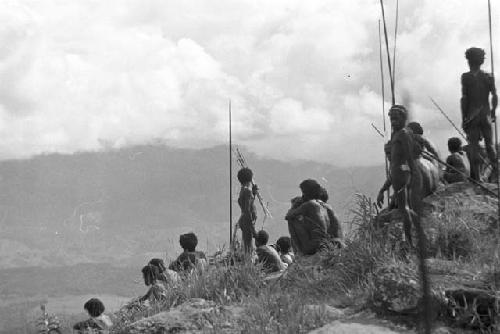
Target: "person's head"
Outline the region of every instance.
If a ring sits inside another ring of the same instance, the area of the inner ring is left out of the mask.
[[[467,49],[465,53],[465,57],[467,60],[470,67],[480,67],[484,62],[485,56],[485,52],[483,49],[475,47],[470,47],[472,48]]]
[[[462,150],[462,143],[460,139],[461,138],[453,137],[448,139],[448,150],[452,153],[458,152]]]
[[[394,130],[398,131],[404,128],[406,123],[408,114],[406,109],[404,106],[400,105],[395,105],[390,108],[389,115],[391,123],[392,126]]]
[[[102,301],[97,298],[93,298],[89,300],[84,304],[84,309],[86,310],[91,317],[97,317],[101,315],[105,310],[104,303],[103,305]]]
[[[149,264],[142,268],[142,272],[145,284],[147,286],[154,284],[159,277],[160,273],[157,267],[150,264]]]
[[[319,199],[325,203],[327,203],[329,199],[329,195],[327,190],[323,187],[321,187],[320,190]]]
[[[148,264],[152,265],[158,268],[159,272],[162,273],[166,270],[166,267],[163,260],[158,258],[154,258],[150,260]]]
[[[269,236],[267,232],[263,230],[260,230],[257,234],[255,238],[255,241],[256,247],[263,246],[267,244],[269,239]]]
[[[279,238],[276,243],[277,247],[277,250],[281,253],[285,254],[289,252],[291,247],[291,241],[290,237],[284,236],[283,236]]]
[[[300,185],[299,186],[302,192],[303,197],[305,200],[318,199],[320,198],[321,188],[320,184],[315,180],[311,179],[307,179],[303,181],[302,181]]]
[[[245,167],[245,168],[240,169],[237,174],[237,177],[239,181],[242,185],[245,184],[252,182],[253,178],[253,173],[251,169]]]
[[[179,238],[180,245],[184,250],[190,252],[194,252],[198,243],[198,240],[195,234],[191,232],[192,233],[188,233],[180,235],[180,240]]]
[[[409,122],[407,125],[408,128],[411,129],[414,134],[423,135],[423,128],[422,128],[420,123],[416,122]]]

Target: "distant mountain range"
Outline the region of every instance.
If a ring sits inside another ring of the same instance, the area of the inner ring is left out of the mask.
[[[211,250],[228,242],[229,194],[228,146],[221,146],[200,150],[171,148],[163,145],[147,145],[102,152],[88,152],[69,155],[57,154],[40,155],[27,160],[13,160],[0,162],[0,268],[20,267],[34,265],[48,266],[92,262],[126,265],[141,262],[152,256],[172,257],[179,251],[178,238],[180,233],[194,231],[199,236],[199,248]],[[341,218],[346,221],[354,193],[359,192],[373,197],[383,181],[384,167],[366,167],[338,168],[330,165],[306,161],[287,162],[260,158],[243,150],[248,163],[253,170],[265,201],[267,201],[274,218],[265,220],[265,227],[274,239],[286,233],[286,224],[283,218],[289,206],[289,200],[300,193],[298,185],[304,178],[316,178],[329,190],[332,204]],[[236,201],[239,189],[236,173],[239,167],[235,161],[233,165],[233,220],[237,221],[239,209]],[[262,226],[262,210],[257,225]]]

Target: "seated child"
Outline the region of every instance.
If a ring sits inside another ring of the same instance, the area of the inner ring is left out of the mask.
[[[167,291],[165,287],[159,279],[160,275],[158,268],[155,266],[149,264],[142,268],[142,272],[145,284],[145,285],[150,287],[146,294],[139,298],[139,302],[146,302],[144,301],[155,302],[160,301],[166,298]]]
[[[72,328],[78,332],[76,333],[108,333],[109,328],[113,325],[109,317],[103,314],[105,308],[103,304],[100,300],[96,298],[92,298],[84,304],[84,309],[86,310],[90,317],[89,319],[81,322],[76,323]]]
[[[466,154],[462,149],[462,143],[460,138],[455,137],[448,139],[448,148],[451,154],[447,158],[446,163],[452,167],[447,166],[443,176],[444,180],[449,183],[462,182],[467,181],[470,174],[470,164]]]
[[[179,278],[177,273],[174,271],[166,268],[166,267],[163,260],[158,258],[154,258],[150,260],[148,264],[152,265],[158,268],[159,272],[159,277],[158,279],[167,286],[178,282]]]
[[[280,258],[283,262],[289,265],[294,262],[294,255],[292,251],[291,250],[291,241],[290,237],[282,236],[276,241],[277,251],[279,252]]]
[[[178,258],[169,265],[169,269],[178,272],[188,272],[193,270],[194,268],[203,269],[206,264],[206,257],[204,253],[200,251],[196,251],[196,247],[198,242],[196,235],[193,233],[189,233],[180,235],[180,244],[184,251],[184,252],[180,254]]]
[[[262,230],[257,233],[255,239],[256,251],[258,258],[258,262],[263,263],[263,268],[265,272],[270,273],[281,271],[287,268],[286,264],[282,262],[278,253],[274,248],[267,245],[269,237],[268,233]]]

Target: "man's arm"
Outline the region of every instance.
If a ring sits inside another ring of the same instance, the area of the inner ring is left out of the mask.
[[[389,176],[387,178],[383,185],[379,191],[377,198],[377,205],[381,208],[384,200],[384,192],[386,192],[391,187],[392,183],[392,182]]]
[[[302,215],[306,214],[306,216],[310,206],[310,201],[309,201],[302,204],[296,208],[290,208],[285,217],[286,220],[290,220]]]
[[[426,138],[422,137],[422,141],[423,145],[427,151],[433,155],[433,157],[439,158],[439,155],[436,149]]]
[[[460,102],[461,104],[462,124],[462,128],[464,127],[466,119],[467,107],[468,101],[467,96],[466,81],[466,77],[464,72],[461,77],[461,98]]]
[[[492,105],[491,116],[493,119],[494,121],[496,118],[496,110],[498,102],[498,99],[496,89],[495,80],[493,75],[490,75],[490,90],[492,97],[491,101]]]

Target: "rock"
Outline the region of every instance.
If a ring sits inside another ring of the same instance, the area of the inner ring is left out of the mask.
[[[306,305],[304,309],[304,311],[308,317],[313,316],[317,314],[322,314],[328,319],[333,320],[342,318],[345,314],[345,311],[341,309],[336,308],[329,305]]]
[[[230,308],[218,306],[213,302],[198,298],[194,298],[187,301],[181,305],[171,309],[140,320],[133,323],[127,327],[126,332],[131,334],[140,333],[150,334],[163,333],[200,333],[204,330],[209,329],[216,332],[231,328],[231,321],[219,322],[223,317],[217,316],[218,321],[217,328],[214,325],[215,315],[225,314],[227,318],[232,318],[232,321],[242,313],[242,309],[235,307]]]
[[[413,265],[395,261],[392,263],[386,264],[377,269],[374,275],[374,291],[371,302],[377,311],[383,313],[402,313],[407,314],[416,312],[421,295],[418,280],[418,275],[416,269]]]
[[[402,332],[396,332],[389,328],[373,324],[349,323],[345,323],[338,321],[333,322],[315,330],[308,333],[311,334],[396,334]]]

